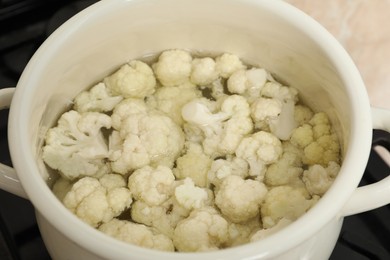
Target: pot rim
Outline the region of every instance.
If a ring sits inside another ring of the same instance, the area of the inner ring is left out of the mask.
[[[169,253],[143,248],[116,240],[85,224],[64,207],[61,202],[57,199],[42,178],[35,178],[40,175],[38,166],[28,146],[29,127],[23,117],[25,111],[29,111],[29,100],[33,95],[34,89],[30,79],[34,77],[34,71],[39,69],[38,63],[48,61],[62,38],[72,35],[79,25],[106,13],[138,0],[129,0],[113,1],[103,0],[85,9],[66,22],[45,41],[30,60],[19,81],[11,104],[9,120],[9,143],[12,162],[24,189],[35,208],[57,229],[78,244],[97,254],[110,259],[115,255],[119,258],[125,258],[129,256],[129,252],[138,259],[151,259],[165,257],[169,259],[178,259],[184,256],[188,259],[197,259],[201,256],[205,259],[219,259],[230,257],[234,258],[273,257],[294,247],[316,234],[322,227],[335,218],[341,218],[340,213],[344,205],[358,185],[365,168],[369,155],[372,131],[370,107],[364,84],[358,71],[348,54],[335,38],[318,23],[304,13],[294,8],[283,1],[253,0],[242,0],[243,4],[258,6],[280,14],[289,19],[293,25],[303,28],[304,32],[312,37],[317,44],[330,58],[343,77],[342,79],[350,92],[349,96],[355,96],[351,101],[351,111],[356,111],[351,118],[351,129],[348,150],[341,168],[342,172],[351,172],[351,174],[341,174],[335,181],[328,191],[312,209],[296,221],[277,233],[260,241],[231,248],[211,252],[197,253]]]

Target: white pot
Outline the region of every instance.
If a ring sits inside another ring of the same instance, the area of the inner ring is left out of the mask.
[[[268,259],[328,259],[339,235],[343,217],[379,207],[390,202],[390,177],[371,185],[357,188],[369,156],[373,128],[390,130],[390,111],[370,108],[364,84],[355,66],[346,52],[334,38],[322,27],[305,14],[282,1],[251,0],[104,0],[89,7],[72,18],[51,35],[33,56],[22,75],[16,89],[4,89],[0,91],[0,108],[10,107],[9,124],[9,145],[14,169],[0,164],[0,188],[29,199],[36,209],[39,226],[47,248],[54,259]],[[141,248],[118,241],[103,234],[84,223],[65,208],[53,194],[43,177],[49,175],[41,159],[41,148],[45,131],[54,124],[60,113],[69,106],[71,101],[79,92],[100,80],[126,61],[171,48],[181,48],[208,53],[230,52],[239,55],[244,61],[264,67],[300,91],[302,100],[315,109],[326,111],[330,116],[342,141],[343,161],[339,175],[332,186],[316,206],[295,222],[276,234],[257,242],[229,249],[203,253],[167,253]]]

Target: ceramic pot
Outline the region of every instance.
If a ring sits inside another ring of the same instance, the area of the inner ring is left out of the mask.
[[[373,127],[390,131],[390,111],[371,108],[364,84],[358,71],[348,54],[334,38],[321,26],[307,15],[282,1],[252,0],[103,0],[83,10],[60,27],[46,40],[31,59],[15,88],[1,89],[0,94],[0,108],[10,107],[9,122],[9,145],[14,169],[0,164],[0,188],[29,199],[36,209],[38,223],[47,248],[53,259],[247,259],[326,259],[330,256],[338,237],[344,217],[379,207],[390,202],[390,177],[373,184],[357,188],[366,166],[370,151]],[[234,53],[250,64],[264,67],[283,81],[299,90],[301,100],[314,109],[328,113],[342,143],[342,166],[338,176],[329,190],[314,207],[295,222],[275,234],[257,242],[219,251],[199,253],[169,253],[146,249],[124,243],[107,236],[84,223],[64,207],[53,194],[48,183],[50,174],[42,161],[41,152],[45,132],[50,128],[76,95],[115,70],[126,61],[152,55],[171,48],[180,48],[203,54]]]

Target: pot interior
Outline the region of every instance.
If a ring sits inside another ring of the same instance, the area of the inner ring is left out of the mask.
[[[32,128],[30,141],[35,149],[34,153],[36,158],[40,158],[40,150],[46,130],[54,124],[60,114],[71,106],[73,98],[81,91],[91,86],[129,60],[154,55],[166,49],[178,48],[190,50],[199,54],[216,55],[223,52],[238,54],[247,63],[266,68],[279,80],[299,90],[301,100],[316,111],[324,111],[328,113],[336,129],[344,148],[347,146],[350,121],[350,103],[345,85],[326,49],[315,31],[309,25],[302,31],[302,19],[294,21],[294,14],[287,14],[285,9],[274,10],[272,5],[253,8],[255,1],[242,5],[235,1],[183,1],[156,1],[128,1],[124,4],[111,4],[100,10],[93,5],[88,12],[83,12],[78,17],[76,26],[70,24],[56,31],[40,49],[33,59],[34,66],[25,80],[29,82],[30,91],[34,97],[28,117]],[[42,173],[47,171],[45,167],[41,167]]]

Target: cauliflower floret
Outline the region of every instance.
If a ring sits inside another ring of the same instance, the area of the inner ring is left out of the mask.
[[[281,219],[280,219],[276,225],[270,228],[258,230],[255,234],[250,237],[250,242],[252,242],[260,240],[265,238],[279,231],[287,226],[292,223],[292,221],[288,219],[284,218]]]
[[[180,220],[187,218],[193,208],[213,205],[213,192],[208,189],[201,189],[193,185],[189,178],[188,180],[178,181],[174,183],[173,188],[174,192],[169,198],[161,204],[156,206],[150,205],[141,200],[136,201],[132,204],[131,211],[131,216],[133,221],[152,227],[158,230],[163,234],[171,238],[174,238],[174,230]],[[190,192],[192,197],[195,194],[196,199],[189,197]]]
[[[216,195],[215,200],[216,204],[223,214],[233,222],[238,223],[245,222],[259,214],[259,209],[261,204],[264,199],[267,192],[267,187],[261,182],[249,179],[245,180],[238,176],[234,175],[230,175],[224,179]]]
[[[124,187],[126,186],[126,182],[122,175],[115,174],[105,174],[104,176],[100,177],[99,181],[103,187],[104,186],[106,189],[110,190],[114,189],[118,187]]]
[[[281,140],[289,140],[292,133],[297,126],[294,115],[295,105],[293,101],[289,100],[283,103],[280,115],[275,119],[269,121],[269,123],[270,131]]]
[[[250,168],[249,175],[256,176],[261,181],[264,175],[266,168],[265,166],[276,162],[280,157],[283,151],[281,141],[277,137],[270,133],[264,131],[260,131],[255,133],[250,136],[243,138],[236,150],[236,156],[245,160],[249,163]]]
[[[123,65],[114,73],[104,79],[104,82],[114,95],[120,95],[126,98],[143,98],[154,93],[156,85],[156,80],[153,73],[152,69],[146,63],[137,60],[133,60],[128,63]]]
[[[101,131],[101,128],[111,128],[111,118],[104,114],[96,112],[88,112],[80,114],[76,111],[72,110],[61,115],[59,120],[57,126],[49,129],[46,135],[42,156],[45,163],[52,168],[60,171],[63,176],[71,180],[84,176],[99,176],[109,171],[109,169],[105,163],[104,159],[107,158],[109,153],[106,141]]]
[[[113,218],[110,222],[102,224],[99,228],[99,230],[108,235],[112,237],[125,242],[143,247],[148,248],[165,251],[174,252],[174,247],[171,239],[164,235],[159,233],[155,230],[144,225],[140,224],[133,223],[129,221],[114,219]]]
[[[271,81],[264,84],[256,94],[250,94],[252,101],[248,101],[251,105],[251,114],[257,129],[269,131],[282,140],[288,140],[290,137],[293,131],[298,125],[295,118],[295,104],[298,100],[298,91],[294,88],[283,86],[280,83],[273,81],[271,75],[266,73],[266,79],[271,78]]]
[[[334,161],[338,163],[340,160],[340,148],[337,136],[334,134],[330,135],[326,135],[322,136],[312,143],[305,147],[304,152],[303,162],[308,165],[319,164],[326,166],[330,161]]]
[[[152,227],[158,230],[158,231],[172,239],[174,236],[174,230],[177,226],[178,222],[186,218],[190,214],[190,210],[183,207],[179,204],[173,196],[166,201],[160,205],[156,206],[152,206],[142,201],[136,201],[132,204],[131,211],[131,217],[133,221]]]
[[[285,185],[289,184],[292,185],[295,183],[300,182],[303,171],[302,165],[302,160],[303,152],[298,148],[294,146],[291,143],[287,142],[283,144],[283,153],[280,159],[276,163],[272,164],[267,168],[264,179],[264,183],[270,186],[274,186]]]
[[[174,193],[177,201],[180,205],[189,210],[196,209],[198,209],[206,205],[208,198],[208,193],[206,189],[195,186],[194,183],[191,178],[187,178],[185,179],[184,179],[183,183],[177,186]]]
[[[267,82],[261,90],[261,94],[263,97],[272,98],[279,100],[282,102],[292,101],[295,104],[298,100],[298,92],[295,88],[284,86],[279,83],[275,81],[270,81],[272,82]]]
[[[303,176],[302,179],[305,184],[308,191],[313,195],[317,195],[322,196],[329,188],[332,184],[340,169],[340,165],[338,163],[331,161],[326,168],[320,165],[313,165],[303,172]]]
[[[211,58],[210,57],[207,57],[203,58],[197,58],[193,59],[192,64],[192,70],[190,78],[191,82],[197,85],[201,85],[202,86],[210,84],[218,78],[218,72],[216,69],[216,65],[215,61]]]
[[[266,194],[264,202],[261,207],[261,216],[264,228],[270,228],[276,225],[281,219],[285,218],[294,221],[310,209],[318,201],[319,197],[315,195],[312,199],[307,199],[304,194],[300,189],[296,189],[288,185],[278,186],[273,188]]]
[[[309,122],[310,126],[311,124],[313,128],[313,135],[315,139],[319,139],[322,136],[331,134],[331,127],[329,119],[326,113],[322,112],[321,112],[314,114],[314,115]]]
[[[253,99],[260,96],[261,91],[265,84],[267,80],[267,73],[264,69],[256,68],[251,69],[247,70],[242,69],[234,72],[227,81],[227,89],[232,93],[245,95],[248,99],[249,103],[252,103]]]
[[[267,130],[267,126],[269,127],[270,131],[280,139],[283,140],[288,140],[298,124],[295,119],[295,104],[298,100],[298,91],[294,88],[283,86],[276,82],[267,82],[261,90],[261,94],[263,97],[256,98],[252,104],[252,116],[258,129]]]
[[[227,93],[226,89],[225,88],[223,79],[220,78],[216,80],[209,85],[207,86],[211,91],[211,97],[215,99],[216,100],[222,100],[223,97],[226,97]]]
[[[128,180],[128,187],[132,194],[134,199],[143,201],[152,206],[160,205],[170,197],[173,191],[173,186],[175,179],[171,169],[167,167],[159,165],[156,169],[149,166],[146,166],[135,171],[131,174]]]
[[[268,98],[263,98],[261,97],[257,99],[251,104],[251,116],[255,124],[256,128],[262,130],[266,130],[269,126],[270,121],[276,120],[281,113],[283,104],[280,100]]]
[[[101,82],[91,88],[90,90],[84,91],[77,95],[74,100],[74,109],[80,113],[85,112],[105,112],[113,110],[118,103],[123,100],[123,96],[113,96],[110,92],[106,87],[106,85],[102,82]]]
[[[250,108],[244,97],[237,95],[232,95],[223,100],[220,107],[220,112],[213,114],[207,106],[199,100],[194,100],[184,106],[182,110],[182,115],[185,121],[198,127],[203,131],[205,138],[203,141],[204,152],[214,158],[218,156],[222,156],[234,153],[238,145],[244,136],[252,131],[253,127],[252,121],[250,117]]]
[[[296,121],[298,126],[304,125],[304,124],[308,123],[313,116],[314,114],[312,110],[306,106],[296,104],[298,105],[295,106],[294,115],[295,121]]]
[[[319,164],[326,167],[327,164],[331,161],[338,163],[340,160],[340,147],[337,136],[336,134],[332,133],[331,128],[330,122],[327,116],[324,112],[319,112],[314,115],[311,119],[308,124],[305,124],[295,129],[292,134],[290,139],[292,144],[304,149],[303,163],[310,165]]]
[[[125,209],[129,208],[132,202],[131,192],[126,188],[126,183],[122,176],[115,174],[106,174],[100,178],[99,181],[104,188],[108,191],[106,197],[111,209],[115,216],[119,216]]]
[[[217,113],[213,114],[213,107],[212,101],[207,101],[203,98],[198,98],[200,99],[195,99],[183,106],[182,111],[182,115],[185,121],[200,127],[204,132],[208,133],[213,131],[213,129],[204,128],[203,130],[202,126],[209,126],[209,128],[215,124],[219,123],[229,118],[229,115],[224,113]],[[214,127],[217,128],[219,127]]]
[[[260,219],[256,217],[246,222],[240,223],[232,223],[234,222],[229,223],[228,234],[229,232],[229,239],[226,244],[226,246],[231,247],[232,247],[244,244],[250,242],[250,238],[259,230],[261,230],[261,226]]]
[[[158,59],[158,61],[152,65],[155,74],[158,79],[163,86],[177,86],[187,82],[190,77],[192,69],[192,58],[189,52],[182,50],[174,49],[176,50],[169,50],[162,52]]]
[[[108,222],[115,217],[120,215],[125,209],[129,208],[132,202],[131,192],[125,187],[126,183],[121,175],[108,174],[102,177],[101,181],[92,177],[85,177],[77,181],[66,195],[63,200],[64,205],[82,220],[92,226],[96,228],[99,224]],[[105,186],[107,183],[111,183],[109,185]]]
[[[185,154],[180,157],[176,160],[176,167],[172,170],[177,179],[184,179],[188,177],[192,179],[195,184],[200,187],[208,187],[207,174],[211,165],[212,161],[210,157],[204,153],[201,145],[197,143],[187,142],[186,145],[186,150]]]
[[[155,108],[165,113],[172,119],[173,119],[176,124],[181,125],[184,123],[181,113],[182,107],[187,103],[196,98],[201,98],[201,91],[192,84],[188,82],[179,86],[169,86],[158,88],[156,92],[153,96],[153,102],[155,102]]]
[[[112,122],[112,127],[117,130],[120,130],[122,126],[122,122],[130,115],[137,114],[147,114],[149,110],[144,101],[145,100],[133,98],[127,98],[122,101],[115,107],[111,116]]]
[[[175,160],[179,156],[184,145],[184,134],[179,126],[175,124],[171,118],[162,114],[152,111],[148,113],[130,114],[123,120],[119,132],[121,137],[114,136],[110,140],[117,142],[111,146],[116,148],[116,150],[112,150],[109,158],[111,162],[112,171],[119,173],[124,174],[132,170],[148,165],[152,166],[161,165],[172,167]],[[124,140],[120,146],[120,138]]]
[[[202,144],[202,143],[205,138],[203,131],[198,127],[195,125],[190,123],[184,122],[184,123],[182,126],[184,133],[186,142]]]
[[[253,128],[253,123],[250,117],[250,108],[246,100],[242,97],[238,95],[233,95],[228,97],[222,102],[221,107],[221,112],[226,113],[231,115],[229,119],[224,123],[224,130],[221,134],[219,149],[224,154],[233,154],[244,136],[252,132]]]
[[[230,156],[225,159],[218,159],[212,162],[210,169],[207,174],[209,183],[213,184],[215,187],[215,189],[219,189],[222,182],[226,177],[231,175],[235,175],[239,176],[244,179],[248,176],[249,168],[248,163],[244,159],[233,156]]]
[[[297,146],[297,147],[304,148],[309,145],[309,144],[314,142],[314,138],[313,131],[311,125],[307,124],[303,124],[303,125],[298,127],[293,131],[291,136],[290,139],[291,143]]]
[[[214,208],[204,208],[192,211],[189,217],[179,222],[175,229],[174,234],[173,243],[178,250],[182,252],[194,252],[218,250],[228,239],[228,222],[221,216],[218,213]]]
[[[216,69],[221,77],[225,78],[229,78],[234,72],[238,70],[245,69],[246,67],[241,61],[238,56],[229,53],[225,53],[216,58]]]

